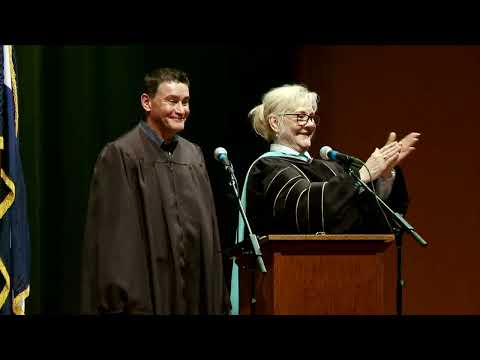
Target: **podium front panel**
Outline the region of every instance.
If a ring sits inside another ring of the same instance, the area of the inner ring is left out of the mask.
[[[317,237],[313,236],[307,238],[287,236],[282,240],[282,235],[276,235],[277,240],[268,240],[261,245],[267,273],[260,273],[252,266],[247,266],[245,261],[240,272],[240,314],[251,314],[252,310],[257,314],[288,315],[375,315],[388,314],[395,306],[389,303],[395,298],[387,294],[395,290],[395,280],[385,276],[386,270],[385,252],[391,247],[393,235],[354,235]],[[255,284],[255,307],[251,306],[252,285]]]

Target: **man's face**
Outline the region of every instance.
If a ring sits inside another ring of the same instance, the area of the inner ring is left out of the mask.
[[[169,140],[177,133],[184,129],[184,124],[190,112],[189,105],[189,89],[186,84],[172,81],[167,82],[162,82],[159,86],[155,95],[153,98],[146,94],[142,94],[141,100],[143,108],[147,111],[147,122],[158,132],[164,140]]]

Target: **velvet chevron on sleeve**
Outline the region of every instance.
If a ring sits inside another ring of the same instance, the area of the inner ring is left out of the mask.
[[[373,196],[361,188],[351,176],[345,173],[344,169],[333,162],[315,159],[310,162],[281,157],[265,157],[258,160],[251,169],[247,182],[247,214],[253,226],[253,231],[260,235],[268,234],[309,233],[323,232],[328,233],[387,233],[391,231]],[[402,191],[396,191],[397,196],[401,197]]]

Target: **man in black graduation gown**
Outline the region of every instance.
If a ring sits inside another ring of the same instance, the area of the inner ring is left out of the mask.
[[[224,279],[220,241],[213,195],[202,152],[199,146],[177,135],[183,128],[189,113],[189,80],[184,72],[175,69],[161,68],[145,76],[145,88],[140,100],[145,113],[145,120],[117,140],[106,145],[97,159],[91,184],[86,227],[82,287],[82,308],[85,313],[169,314],[225,314],[228,310],[228,296]]]

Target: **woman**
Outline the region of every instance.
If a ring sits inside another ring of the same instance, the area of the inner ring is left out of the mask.
[[[309,153],[312,138],[318,125],[317,106],[319,96],[302,85],[286,85],[271,90],[263,96],[263,102],[251,110],[249,114],[255,131],[271,144],[270,151],[256,159],[248,170],[242,194],[242,200],[253,231],[257,235],[299,233],[389,233],[393,231],[372,195],[362,187],[358,181],[336,162],[313,159]],[[399,142],[395,140],[396,134],[391,132],[386,143],[381,149],[376,148],[361,168],[352,171],[365,183],[373,184],[377,194],[388,203],[389,196],[394,193],[396,197],[396,211],[402,212],[406,210],[407,196],[406,189],[397,165],[414,150],[413,145],[418,141],[420,134],[413,131]],[[232,313],[238,312],[237,291],[237,269],[235,265],[232,277]],[[243,221],[240,217],[237,238],[237,242],[243,241],[245,234]]]

